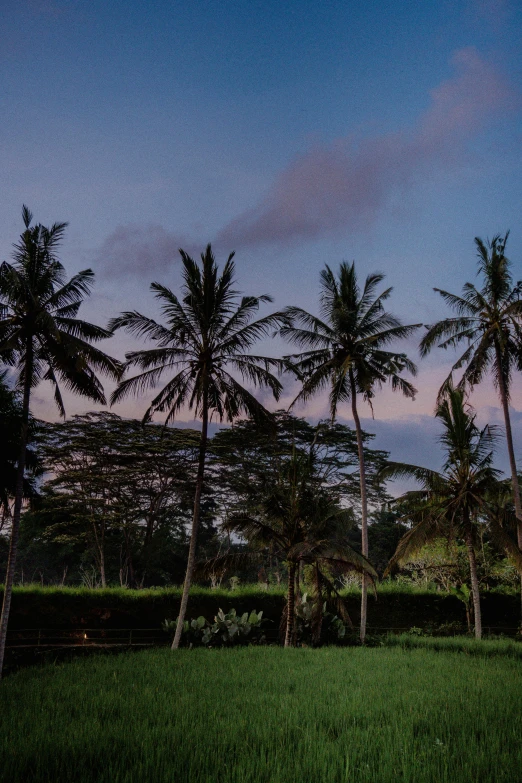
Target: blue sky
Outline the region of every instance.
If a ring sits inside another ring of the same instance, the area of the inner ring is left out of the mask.
[[[211,240],[220,258],[235,249],[240,287],[250,293],[273,293],[276,307],[291,303],[317,309],[319,271],[323,265],[355,260],[361,276],[378,269],[395,289],[390,305],[406,322],[430,322],[447,314],[432,286],[458,291],[475,273],[474,238],[512,229],[508,247],[516,277],[522,277],[521,53],[522,7],[508,0],[464,0],[460,2],[320,2],[190,1],[4,0],[0,41],[0,92],[2,123],[0,134],[0,259],[6,258],[21,229],[20,206],[28,203],[39,222],[70,221],[61,257],[70,273],[91,265],[98,282],[84,313],[101,324],[125,307],[156,312],[147,285],[156,278],[175,288],[179,283],[178,246],[197,253]],[[431,460],[433,398],[451,357],[434,355],[420,366],[418,400],[411,404],[384,392],[375,405],[376,421],[365,422],[397,459]],[[472,397],[482,420],[499,418],[495,391],[487,384]],[[42,385],[34,398],[37,415],[54,416],[47,390]],[[125,415],[140,415],[145,402],[135,400],[116,410]],[[118,336],[109,349],[122,356],[130,340]],[[304,413],[321,416],[325,405],[318,399]],[[515,420],[522,408],[518,387],[513,398]],[[70,413],[89,407],[80,400],[70,400]],[[263,348],[276,354],[283,348],[276,343]],[[522,458],[522,425],[517,452]],[[407,346],[415,359],[416,344]]]

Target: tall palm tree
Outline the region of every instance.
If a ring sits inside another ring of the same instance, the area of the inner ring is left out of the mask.
[[[329,387],[330,413],[333,421],[336,416],[339,404],[350,401],[357,436],[360,482],[362,541],[362,554],[368,557],[368,509],[363,437],[357,406],[358,395],[371,404],[376,388],[389,381],[393,389],[402,392],[406,397],[413,398],[417,390],[400,374],[405,370],[415,375],[416,367],[405,354],[386,350],[391,342],[409,337],[421,324],[404,325],[393,315],[385,311],[383,304],[389,297],[393,288],[388,288],[376,296],[376,289],[385,277],[381,274],[375,273],[368,276],[361,292],[354,265],[342,262],[337,278],[328,265],[321,273],[321,319],[298,307],[287,307],[283,313],[294,323],[281,327],[281,334],[306,351],[286,357],[290,368],[302,382],[302,387],[292,404],[310,399],[314,394]],[[365,641],[367,614],[367,580],[363,576],[362,590],[360,640]]]
[[[478,288],[471,283],[465,283],[461,297],[440,289],[434,288],[455,313],[455,317],[442,320],[429,327],[420,344],[421,355],[425,356],[436,346],[446,349],[465,343],[467,348],[454,364],[448,377],[441,388],[441,393],[451,381],[455,371],[465,367],[458,387],[472,389],[491,371],[503,410],[517,525],[518,548],[522,550],[522,507],[509,411],[510,391],[513,369],[522,370],[522,281],[512,282],[511,263],[504,253],[509,233],[503,236],[497,235],[490,241],[483,242],[480,238],[475,238],[478,260],[478,273],[482,278],[482,287]]]
[[[32,225],[32,214],[24,205],[22,213],[25,229],[14,249],[13,264],[5,262],[0,266],[0,357],[5,364],[18,367],[18,386],[22,392],[22,417],[11,537],[0,628],[0,675],[2,669],[15,568],[24,485],[24,477],[29,429],[30,403],[31,391],[42,380],[50,381],[54,389],[54,398],[61,415],[66,416],[60,385],[97,403],[106,404],[103,388],[95,373],[102,372],[113,378],[118,378],[120,370],[119,363],[91,344],[111,336],[111,332],[76,318],[81,302],[90,292],[95,276],[90,269],[80,272],[67,281],[64,268],[55,254],[68,224],[55,222],[49,229],[39,224]]]
[[[207,446],[209,418],[215,413],[219,419],[231,421],[243,412],[256,417],[269,417],[267,410],[231,373],[235,372],[256,386],[269,388],[277,400],[283,387],[269,369],[279,364],[275,359],[249,355],[248,351],[256,341],[282,325],[282,315],[274,314],[252,321],[261,303],[272,301],[268,295],[240,297],[235,289],[233,253],[229,256],[220,277],[210,244],[201,256],[201,267],[182,250],[183,297],[181,301],[169,288],[155,282],[150,287],[160,301],[167,327],[137,312],[126,312],[111,321],[111,329],[125,328],[131,334],[152,339],[156,344],[155,348],[131,352],[126,355],[126,367],[138,367],[142,372],[121,382],[111,398],[113,403],[132,393],[138,394],[156,386],[165,371],[174,374],[154,398],[143,418],[149,421],[155,412],[166,412],[165,427],[185,405],[194,410],[202,423],[190,545],[183,591],[173,649],[179,646],[194,569]]]
[[[482,632],[479,585],[475,552],[478,524],[486,524],[493,538],[515,561],[518,568],[522,568],[522,554],[501,525],[503,515],[492,502],[498,493],[498,478],[501,473],[493,468],[493,450],[496,434],[493,428],[488,426],[481,430],[476,427],[474,411],[466,404],[463,391],[448,384],[445,397],[438,403],[436,414],[445,429],[440,439],[445,452],[445,457],[442,472],[400,463],[390,463],[380,475],[384,478],[413,478],[421,484],[422,489],[408,492],[397,501],[408,509],[403,518],[413,521],[413,526],[401,539],[388,569],[405,562],[431,540],[440,537],[458,537],[464,540],[467,548],[473,599],[476,638],[481,638]]]

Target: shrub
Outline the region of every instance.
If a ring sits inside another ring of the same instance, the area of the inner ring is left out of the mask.
[[[266,639],[262,630],[263,611],[258,612],[254,610],[238,615],[234,608],[225,614],[220,608],[212,623],[206,620],[203,616],[184,622],[182,640],[191,647],[201,645],[210,647],[223,646],[230,646],[244,644],[265,644]],[[173,636],[177,626],[177,620],[165,620],[162,626],[164,630]]]
[[[308,594],[304,593],[301,600],[296,606],[296,634],[298,643],[316,646],[322,643],[340,643],[346,637],[346,627],[343,621],[336,615],[328,611],[326,602],[319,606]]]

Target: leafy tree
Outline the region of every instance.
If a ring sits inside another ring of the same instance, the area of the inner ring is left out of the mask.
[[[285,411],[279,410],[274,413],[272,426],[268,428],[256,420],[248,419],[235,422],[232,427],[217,432],[210,444],[210,473],[214,492],[224,515],[239,508],[243,510],[257,503],[259,488],[277,479],[282,465],[290,460],[295,452],[305,454],[313,450],[316,474],[314,480],[326,487],[332,487],[343,502],[353,508],[358,508],[360,502],[358,469],[358,448],[356,433],[347,426],[323,420],[314,426],[304,419]],[[364,446],[368,493],[372,503],[383,504],[388,498],[377,476],[387,459],[387,452],[370,448],[369,443],[374,436],[362,432]]]
[[[46,499],[47,535],[73,541],[81,538],[93,554],[103,587],[107,584],[107,542],[120,549],[120,581],[135,586],[149,580],[157,558],[158,546],[166,546],[166,529],[170,531],[167,537],[177,536],[179,545],[184,546],[184,528],[194,491],[199,434],[193,430],[166,428],[150,424],[144,427],[137,420],[125,420],[112,413],[102,412],[76,416],[67,422],[46,426],[41,452],[53,474],[45,486],[54,493]],[[65,518],[60,509],[69,511]],[[59,520],[53,525],[53,515]]]
[[[510,389],[514,369],[522,370],[522,280],[513,284],[510,261],[504,254],[509,231],[503,236],[497,235],[490,241],[484,242],[479,238],[475,238],[478,260],[478,273],[482,279],[482,287],[478,288],[471,283],[465,283],[461,297],[435,287],[435,289],[456,314],[454,318],[448,318],[431,325],[421,342],[421,356],[429,353],[435,345],[444,349],[456,347],[464,343],[468,346],[453,366],[451,372],[441,389],[441,394],[452,383],[453,373],[461,368],[465,368],[458,386],[471,389],[480,383],[487,374],[491,372],[502,406],[510,465],[516,517],[518,521],[517,530],[518,547],[522,550],[522,508],[509,411]]]
[[[353,470],[358,461],[356,436],[348,427],[323,423],[313,427],[304,420],[280,411],[275,414],[275,433],[266,432],[254,422],[243,421],[216,435],[212,444],[222,489],[228,500],[224,527],[246,539],[250,547],[283,558],[286,562],[288,574],[288,597],[286,615],[285,646],[293,645],[296,591],[300,566],[312,566],[314,594],[314,619],[316,632],[320,630],[324,593],[335,601],[336,609],[346,621],[350,619],[333,581],[331,571],[339,575],[353,571],[369,575],[371,581],[377,574],[365,557],[358,553],[349,539],[349,531],[355,521],[350,502],[357,497],[357,482]],[[367,449],[371,492],[382,501],[385,495],[375,479],[376,472],[383,465],[385,454]],[[257,556],[251,552],[243,556],[232,553],[213,560],[209,566],[213,568],[245,562]]]
[[[22,392],[21,426],[10,547],[0,628],[0,673],[2,668],[15,568],[23,494],[27,447],[29,436],[30,406],[31,391],[42,380],[50,381],[54,389],[54,398],[61,414],[66,415],[60,383],[70,390],[98,403],[106,404],[102,386],[96,375],[98,371],[115,378],[119,377],[119,363],[92,345],[111,336],[111,332],[76,318],[79,308],[85,296],[89,294],[94,278],[92,270],[84,270],[67,281],[64,268],[55,254],[67,224],[58,222],[47,228],[39,224],[33,225],[31,212],[24,205],[22,213],[25,229],[14,249],[14,263],[3,262],[0,268],[0,357],[7,364],[18,368],[18,386]]]
[[[454,587],[459,587],[463,584],[469,582],[469,561],[467,548],[464,543],[448,538],[441,537],[432,540],[420,549],[418,553],[410,555],[407,562],[403,566],[402,572],[399,578],[401,582],[406,581],[425,585],[434,584],[448,592]],[[398,542],[388,560],[388,564],[397,548]],[[400,538],[407,533],[407,527],[403,525],[404,531]]]
[[[126,312],[111,322],[111,329],[123,328],[133,335],[150,338],[157,344],[155,348],[131,352],[126,355],[126,367],[139,367],[139,374],[122,381],[112,397],[113,403],[132,393],[138,394],[155,387],[165,372],[174,374],[154,398],[144,416],[146,422],[157,412],[166,412],[165,425],[185,406],[193,409],[202,422],[189,554],[177,628],[173,643],[173,650],[179,646],[194,569],[207,446],[209,417],[216,414],[219,419],[231,421],[243,413],[267,419],[269,414],[260,402],[234,377],[234,372],[255,386],[266,387],[278,398],[282,389],[280,382],[269,370],[278,364],[276,360],[250,355],[249,350],[260,339],[282,324],[282,316],[275,314],[252,320],[261,303],[272,301],[268,296],[243,296],[240,300],[234,286],[234,254],[230,255],[220,276],[210,245],[201,256],[201,267],[182,250],[183,296],[181,300],[168,288],[158,283],[152,283],[151,287],[161,304],[167,327],[137,312]]]
[[[473,599],[476,637],[481,638],[482,632],[479,585],[477,572],[476,549],[479,524],[487,524],[494,539],[516,560],[518,567],[522,567],[522,554],[504,530],[498,510],[489,500],[495,495],[499,473],[493,467],[494,430],[488,426],[479,431],[475,423],[475,414],[466,403],[463,391],[448,386],[446,396],[437,406],[436,415],[444,426],[441,442],[445,451],[445,459],[442,472],[400,463],[390,463],[383,471],[383,477],[394,478],[412,477],[421,484],[422,489],[406,493],[398,501],[409,508],[404,517],[413,523],[413,527],[403,536],[391,561],[390,568],[405,562],[423,548],[426,543],[442,536],[451,539],[456,536],[466,542]]]
[[[78,509],[72,502],[69,506],[66,498],[44,485],[21,519],[17,561],[17,578],[22,584],[26,582],[31,583],[39,579],[42,583],[62,585],[66,583],[82,583],[86,572],[92,575],[92,563],[90,547],[84,536],[75,531],[76,535],[69,534],[76,524],[74,516]]]
[[[395,551],[401,537],[407,532],[407,528],[399,519],[397,514],[389,510],[383,508],[373,513],[368,528],[369,558],[379,574],[382,575]]]
[[[339,488],[322,484],[312,444],[307,453],[294,450],[289,459],[281,461],[276,481],[272,474],[259,480],[257,504],[250,506],[250,511],[231,513],[226,524],[228,529],[244,538],[255,548],[269,547],[285,558],[288,571],[288,594],[286,612],[285,647],[294,646],[296,586],[300,564],[313,566],[316,604],[316,624],[320,627],[325,590],[335,600],[336,608],[344,620],[349,621],[349,617],[341,597],[330,577],[329,570],[333,569],[340,574],[352,571],[367,575],[372,582],[377,574],[368,560],[351,546],[346,533],[353,521],[352,511],[341,506]],[[226,565],[242,560],[236,554],[222,556],[212,563],[213,568],[217,562]]]
[[[286,357],[290,368],[302,382],[302,387],[293,404],[299,401],[305,402],[318,392],[329,388],[330,409],[332,420],[336,417],[339,405],[350,400],[357,437],[359,465],[361,507],[362,553],[368,557],[368,508],[367,485],[362,432],[357,405],[359,395],[371,404],[377,388],[386,382],[409,398],[413,398],[416,390],[402,375],[404,369],[414,375],[417,369],[405,354],[385,350],[392,342],[409,337],[420,325],[403,325],[397,318],[386,311],[383,304],[390,296],[392,289],[388,288],[376,296],[376,289],[385,277],[381,274],[372,274],[367,277],[361,292],[354,265],[343,262],[340,266],[338,278],[327,265],[321,273],[321,319],[297,307],[289,307],[283,312],[293,323],[282,327],[280,333],[305,351],[299,354]],[[364,642],[366,631],[367,607],[367,582],[363,577],[360,638]]]

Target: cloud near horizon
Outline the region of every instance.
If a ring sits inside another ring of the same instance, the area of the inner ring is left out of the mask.
[[[451,60],[457,74],[431,91],[429,106],[413,128],[364,140],[349,136],[338,140],[329,145],[317,145],[296,159],[279,175],[267,194],[255,208],[246,211],[226,225],[217,238],[217,243],[237,248],[272,243],[286,244],[298,241],[317,239],[329,234],[339,233],[348,228],[359,230],[374,222],[394,192],[414,184],[420,175],[437,166],[461,164],[466,154],[466,142],[486,124],[499,110],[508,108],[514,97],[514,92],[505,79],[493,66],[482,59],[472,46],[455,52]]]

